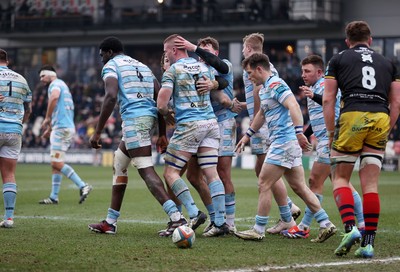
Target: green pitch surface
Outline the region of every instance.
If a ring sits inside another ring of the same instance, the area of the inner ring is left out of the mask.
[[[355,246],[347,256],[339,258],[332,253],[341,240],[340,233],[343,229],[337,209],[332,198],[332,188],[328,180],[326,183],[323,206],[339,230],[337,234],[322,244],[311,243],[310,239],[298,240],[291,240],[278,236],[267,235],[263,241],[257,242],[240,240],[233,236],[214,238],[202,238],[203,225],[197,230],[195,243],[193,249],[178,249],[169,238],[159,238],[156,231],[165,228],[168,219],[161,207],[151,195],[134,168],[130,168],[128,188],[123,205],[116,235],[95,234],[89,231],[87,225],[104,220],[111,200],[112,168],[73,165],[78,174],[87,182],[93,185],[93,190],[83,205],[78,204],[80,191],[67,178],[63,178],[58,205],[39,205],[38,201],[49,196],[51,182],[50,165],[23,165],[17,166],[18,193],[14,225],[13,229],[0,229],[0,271],[218,271],[225,270],[254,271],[285,270],[311,271],[397,271],[400,264],[400,197],[399,172],[382,173],[380,181],[381,210],[378,234],[376,240],[374,261],[355,259],[354,254]],[[232,175],[236,189],[236,225],[239,230],[249,229],[254,223],[258,194],[254,171],[234,169]],[[269,225],[274,224],[278,218],[278,210],[274,201]],[[305,204],[289,189],[289,194],[297,205],[304,211]],[[196,202],[201,210],[206,211],[197,194],[191,189]],[[313,221],[311,239],[318,234],[318,225]],[[357,178],[355,174],[353,184],[359,189]],[[157,168],[158,173],[162,174],[162,168]]]

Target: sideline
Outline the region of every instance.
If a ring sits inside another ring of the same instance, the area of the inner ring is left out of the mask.
[[[389,258],[378,259],[362,260],[354,260],[335,262],[320,263],[306,264],[296,264],[284,266],[265,266],[250,268],[237,269],[227,270],[215,270],[215,272],[248,272],[263,271],[286,270],[300,269],[309,268],[314,268],[329,267],[342,266],[358,264],[386,264],[400,261],[400,257],[391,257]]]

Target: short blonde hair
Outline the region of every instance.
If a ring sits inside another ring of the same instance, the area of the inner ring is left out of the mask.
[[[250,47],[254,51],[258,52],[262,52],[263,51],[264,35],[265,34],[259,33],[250,33],[252,34],[246,35],[243,39],[243,43]]]

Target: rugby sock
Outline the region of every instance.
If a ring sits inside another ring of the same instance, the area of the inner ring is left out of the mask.
[[[176,205],[176,206],[178,210],[178,211],[182,213],[182,205],[180,204],[178,205]]]
[[[357,191],[353,191],[354,205],[354,210],[357,221],[358,228],[362,228],[361,229],[365,228],[365,223],[364,219],[362,202],[361,198],[358,192]]]
[[[188,213],[190,218],[193,218],[197,216],[199,211],[191,195],[187,186],[183,180],[183,179],[179,178],[172,184],[171,188],[174,193],[181,202],[185,207]]]
[[[232,194],[225,194],[225,205],[226,219],[226,223],[230,226],[234,226],[235,212],[235,193],[230,193]]]
[[[264,234],[265,232],[266,225],[268,224],[269,216],[262,216],[256,215],[255,219],[255,223],[254,228],[258,233]]]
[[[293,203],[290,197],[287,197],[287,202],[290,209],[292,208],[292,205]]]
[[[380,201],[378,193],[367,193],[363,195],[363,206],[364,212],[365,226],[365,230],[368,234],[369,231],[376,231],[379,219],[380,211]]]
[[[368,244],[374,246],[374,242],[380,214],[380,201],[378,193],[367,193],[363,195],[363,204],[365,224],[365,234],[362,239],[361,246],[364,247]]]
[[[171,200],[167,200],[162,206],[164,211],[169,215],[167,216],[171,216],[173,213],[178,212],[179,212],[177,208],[175,203]],[[175,221],[177,220],[172,220]]]
[[[65,163],[61,170],[61,174],[62,173],[68,178],[74,182],[78,187],[79,188],[81,188],[85,186],[85,184],[74,170],[72,167]]]
[[[292,218],[291,211],[289,205],[285,205],[283,206],[279,206],[280,215],[281,219],[285,222],[291,222]]]
[[[333,193],[334,195],[334,199],[338,208],[339,212],[341,216],[342,222],[344,224],[345,230],[346,233],[351,231],[353,226],[355,226],[354,205],[354,201],[351,189],[348,187],[341,187],[336,189],[335,189]]]
[[[106,219],[107,223],[112,224],[116,222],[120,215],[120,212],[115,210],[111,208],[108,208],[108,211]]]
[[[319,223],[320,227],[325,228],[329,225],[330,221],[329,222],[329,217],[326,212],[322,207],[321,209],[314,214],[314,217],[318,223]]]
[[[60,174],[52,174],[52,190],[50,196],[50,198],[54,200],[58,200],[58,197],[61,185],[62,177],[62,175]]]
[[[3,184],[3,197],[4,201],[5,213],[4,219],[6,220],[10,218],[13,219],[15,206],[16,201],[17,187],[16,183],[8,182],[7,182]]]
[[[212,203],[207,205],[206,204],[206,208],[210,217],[210,221],[213,222],[214,222],[215,218],[215,213],[213,204]]]
[[[314,213],[306,206],[305,211],[305,213],[300,224],[299,223],[299,227],[300,225],[308,228],[311,224],[314,217]],[[315,194],[318,199],[321,204],[322,202],[323,196],[319,194]]]
[[[225,193],[223,184],[221,180],[217,180],[210,182],[208,186],[209,186],[211,196],[214,208],[215,214],[214,224],[218,227],[222,226],[225,222]]]

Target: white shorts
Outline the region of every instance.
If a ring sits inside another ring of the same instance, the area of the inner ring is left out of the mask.
[[[252,154],[257,155],[262,154],[266,154],[268,150],[270,144],[269,137],[269,129],[268,131],[267,123],[264,123],[262,127],[250,138],[250,142],[251,146]]]
[[[20,134],[16,133],[0,133],[0,157],[4,158],[13,159],[17,160],[20,153],[22,142],[22,138]]]
[[[302,150],[297,140],[293,140],[282,144],[275,143],[271,143],[266,156],[265,163],[276,165],[288,168],[290,169],[294,167],[301,166],[302,164]]]
[[[171,138],[167,149],[175,149],[173,150],[188,152],[193,154],[197,153],[199,147],[208,147],[218,149],[219,147],[220,134],[219,133],[219,127],[216,119],[211,119],[209,120],[203,120],[177,124],[177,126]]]
[[[123,136],[122,139],[125,143],[126,149],[129,150],[152,145],[151,144],[151,132],[155,125],[156,118],[152,116],[141,116],[143,117],[138,117],[134,119],[127,119],[122,122],[122,132]]]
[[[228,156],[232,157],[235,156],[235,152],[234,152],[236,144],[236,137],[237,139],[236,130],[236,122],[235,118],[231,118],[218,123],[219,127],[220,138],[219,149],[219,156]]]
[[[317,162],[330,165],[330,150],[328,146],[329,142],[328,141],[330,140],[326,139],[323,139],[325,140],[318,141],[317,147],[316,148],[317,156],[316,156],[314,161]]]
[[[75,128],[59,128],[52,130],[52,131],[50,135],[50,150],[61,151],[65,152],[68,150],[72,143],[73,138],[75,134]]]

